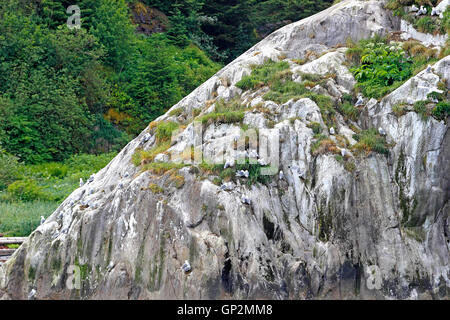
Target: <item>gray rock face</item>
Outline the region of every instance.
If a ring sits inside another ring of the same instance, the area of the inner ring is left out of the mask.
[[[280,167],[268,183],[249,186],[241,178],[223,188],[213,183],[213,177],[201,177],[196,166],[187,166],[171,174],[153,174],[133,165],[131,158],[138,148],[149,149],[155,145],[154,132],[149,128],[124,148],[121,153],[88,184],[79,188],[30,237],[0,270],[0,298],[27,299],[31,291],[35,299],[228,299],[260,299],[373,298],[390,299],[427,298],[448,299],[450,286],[449,224],[450,204],[450,125],[431,118],[424,120],[413,111],[397,118],[391,108],[398,102],[412,104],[436,89],[438,81],[449,80],[450,56],[434,64],[432,73],[420,73],[381,101],[369,100],[357,122],[350,123],[337,115],[336,134],[328,139],[347,138],[349,146],[356,143],[351,136],[357,128],[382,128],[392,146],[389,156],[374,154],[367,157],[357,157],[348,152],[341,153],[353,159],[356,169],[349,172],[334,154],[315,154],[311,150],[314,139],[313,122],[321,125],[323,134],[329,135],[319,107],[309,98],[280,104],[262,99],[265,89],[254,92],[243,92],[234,85],[244,76],[250,73],[250,64],[261,64],[267,58],[278,60],[280,55],[302,60],[308,50],[317,51],[316,58],[301,66],[289,60],[295,80],[301,71],[318,74],[336,73],[336,80],[330,78],[324,91],[333,99],[352,90],[355,82],[344,63],[343,49],[331,48],[349,38],[355,40],[400,29],[400,22],[384,9],[381,1],[344,1],[321,13],[278,30],[237,59],[172,108],[181,108],[188,119],[196,108],[203,114],[213,111],[214,98],[238,99],[248,107],[243,122],[270,137],[279,132]],[[202,134],[202,149],[233,145],[241,130],[237,124],[209,124]],[[189,123],[169,150],[176,157],[181,155],[195,140],[195,126]],[[78,286],[70,281],[74,266],[80,276]],[[167,112],[156,121],[172,120]],[[151,184],[162,186],[162,191],[152,191]],[[158,156],[157,161],[167,161],[165,154]],[[181,269],[187,260],[191,269]],[[284,179],[278,179],[280,169]],[[230,156],[223,150],[223,158]]]

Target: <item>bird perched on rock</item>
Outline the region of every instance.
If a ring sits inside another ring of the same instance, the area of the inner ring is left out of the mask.
[[[432,103],[439,103],[439,100],[437,98],[433,97],[431,97],[430,100]]]
[[[151,138],[151,137],[150,133],[146,133],[142,139],[141,142],[141,144],[147,143]]]
[[[124,185],[121,181],[118,185],[119,189],[123,189]]]
[[[188,260],[185,260],[185,262],[182,266],[181,269],[186,273],[190,272],[192,269],[192,268]]]
[[[113,261],[112,260],[108,265],[106,269],[108,273],[109,272],[115,267],[115,265]]]
[[[331,127],[329,131],[330,133],[330,135],[335,135],[336,133],[335,129],[332,127]]]
[[[84,182],[82,178],[80,178],[79,186],[82,187],[84,184]]]
[[[35,289],[34,288],[29,292],[28,296],[28,300],[34,300],[36,296],[36,292],[37,293]]]
[[[41,216],[40,225],[44,224],[46,220],[43,216]]]
[[[229,183],[225,183],[221,185],[220,189],[224,191],[232,191],[233,189],[233,185],[230,181]]]
[[[364,98],[360,95],[358,98],[357,103],[356,101],[355,107],[363,106],[364,104]]]
[[[63,234],[67,234],[68,232],[68,227],[64,228],[61,232]]]
[[[239,170],[238,172],[237,170],[236,176],[240,178],[248,178],[249,176],[249,171],[247,170]]]
[[[382,136],[386,136],[387,134],[385,130],[383,128],[379,127],[378,130],[379,134]]]
[[[443,13],[437,8],[433,7],[431,12],[431,16],[439,16]]]
[[[413,4],[410,9],[411,12],[415,12],[419,11],[419,8],[414,4]]]
[[[95,175],[96,174],[92,174],[88,180],[88,183],[90,183],[94,181]]]
[[[64,215],[64,213],[65,212],[61,211],[58,216],[57,218],[60,219],[62,219]]]
[[[305,180],[306,178],[306,170],[302,170],[299,166],[295,165],[289,167],[294,175],[296,175]]]
[[[341,156],[345,158],[347,154],[347,150],[345,149],[341,149]]]
[[[230,168],[234,167],[234,161],[229,160],[225,162],[224,169]]]
[[[432,72],[432,68],[431,65],[428,65],[426,69],[427,74],[428,73],[431,73]]]
[[[281,170],[279,173],[279,180],[284,180],[285,178],[283,171]]]
[[[256,150],[250,150],[249,153],[249,157],[252,158],[259,158],[259,156]]]
[[[124,173],[124,178],[128,178],[129,177],[129,173],[127,172]]]
[[[241,200],[241,202],[245,205],[251,205],[251,201],[246,195],[242,195]]]
[[[416,16],[425,15],[427,14],[427,8],[422,5],[418,11],[417,10]]]
[[[260,166],[266,166],[269,164],[263,159],[258,159],[257,162]]]

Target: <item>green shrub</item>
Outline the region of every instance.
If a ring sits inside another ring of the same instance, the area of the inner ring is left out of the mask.
[[[19,169],[20,163],[18,162],[18,158],[5,152],[0,148],[0,190],[2,190],[19,178]]]
[[[351,103],[347,102],[344,102],[344,104],[340,106],[340,109],[343,114],[349,119],[356,121],[359,115],[360,111],[360,110]]]
[[[406,110],[405,103],[400,102],[398,103],[397,103],[392,106],[392,110],[397,117],[400,117],[406,114]]]
[[[350,69],[358,83],[357,85],[365,96],[372,98],[380,98],[396,89],[406,80],[412,76],[412,60],[406,56],[401,46],[393,43],[388,44],[386,40],[376,37],[369,40],[362,40],[352,52],[358,52],[359,63]]]
[[[427,16],[428,17],[423,17],[417,20],[414,25],[420,32],[427,33],[433,33],[437,28],[432,18]]]
[[[242,111],[232,111],[234,112],[222,113],[217,113],[215,112],[207,114],[201,117],[198,120],[207,125],[214,123],[237,123],[242,121],[245,115],[246,114]]]
[[[322,127],[320,123],[316,122],[310,122],[312,123],[308,124],[308,127],[312,129],[314,134],[316,134],[316,135],[321,133],[322,129]]]
[[[291,77],[291,74],[289,70],[289,63],[285,61],[275,62],[271,60],[266,60],[263,64],[259,65],[255,65],[251,66],[252,70],[251,75],[245,76],[235,85],[243,90],[255,89],[262,86],[269,85],[276,81],[283,79],[287,79]]]
[[[172,135],[173,132],[179,128],[179,124],[174,122],[168,121],[170,122],[162,122],[157,125],[156,130],[156,136],[157,144],[163,143],[164,142],[171,141]]]
[[[43,200],[47,200],[44,192],[42,187],[38,185],[35,181],[31,180],[18,180],[8,186],[7,190],[15,199],[25,201]]]
[[[444,101],[446,102],[439,102],[436,106],[432,112],[432,114],[436,119],[441,120],[446,120],[450,115],[450,102],[448,101]]]
[[[414,111],[418,113],[424,120],[428,118],[429,116],[429,114],[426,105],[427,105],[427,101],[419,101],[414,104]]]
[[[450,7],[447,7],[446,11],[443,14],[444,16],[441,22],[441,27],[440,32],[443,34],[449,34],[450,32]]]
[[[364,152],[368,154],[372,152],[383,154],[389,154],[389,148],[386,142],[385,138],[378,134],[376,129],[373,128],[368,130],[364,130],[359,133],[354,135],[353,137],[357,142],[353,147],[353,149],[360,152]]]

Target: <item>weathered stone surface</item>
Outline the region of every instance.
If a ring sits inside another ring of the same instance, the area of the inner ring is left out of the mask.
[[[253,92],[242,92],[234,86],[250,70],[249,66],[269,58],[276,60],[282,53],[290,58],[303,59],[307,50],[317,49],[317,58],[302,66],[290,62],[291,69],[318,74],[336,73],[337,78],[322,89],[335,98],[353,87],[354,81],[343,63],[345,58],[342,51],[331,48],[349,38],[355,40],[400,29],[400,22],[384,9],[381,1],[344,1],[321,13],[278,30],[237,59],[172,108],[183,108],[183,117],[190,118],[194,108],[205,114],[214,110],[213,100],[237,98],[252,110],[245,110],[244,123],[270,136],[279,131],[280,168],[286,177],[278,180],[278,171],[267,184],[255,184],[249,187],[244,179],[238,180],[225,190],[213,183],[214,177],[202,178],[194,165],[174,172],[185,180],[178,188],[171,174],[155,175],[133,166],[131,158],[137,148],[150,149],[156,141],[150,128],[128,144],[108,166],[96,174],[94,181],[76,190],[30,237],[0,270],[0,298],[27,299],[29,292],[35,288],[37,299],[87,298],[148,299],[255,299],[376,298],[387,299],[427,298],[448,299],[450,284],[449,226],[450,204],[450,125],[431,118],[424,120],[413,111],[397,118],[391,107],[402,100],[411,103],[421,100],[436,87],[439,80],[450,80],[448,57],[435,64],[431,73],[422,72],[380,101],[374,99],[368,102],[357,122],[351,124],[338,115],[335,140],[341,135],[354,145],[353,128],[383,128],[392,147],[388,156],[373,154],[367,157],[355,157],[355,171],[348,171],[333,153],[312,155],[313,122],[320,123],[322,134],[330,136],[320,109],[311,99],[292,100],[281,105],[261,99],[268,88]],[[233,145],[241,130],[237,124],[210,124],[203,127],[202,138],[204,152]],[[195,127],[191,122],[179,136],[168,151],[175,157],[188,150],[195,139]],[[72,264],[81,270],[81,290],[69,290],[66,285],[67,271]],[[163,193],[151,192],[149,184],[161,185]],[[187,259],[193,269],[186,274],[181,267]],[[371,285],[375,276],[381,287],[373,289]],[[242,203],[242,194],[249,198],[250,206]],[[157,120],[174,119],[168,113]],[[222,161],[232,155],[221,153]],[[270,121],[274,129],[267,130]]]

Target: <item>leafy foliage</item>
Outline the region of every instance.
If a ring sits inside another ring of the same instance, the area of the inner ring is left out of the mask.
[[[446,120],[450,115],[450,102],[448,101],[442,101],[444,102],[439,102],[436,106],[436,107],[432,112],[433,115],[436,119],[441,120]]]
[[[4,189],[13,182],[18,179],[19,175],[19,165],[18,158],[14,156],[7,153],[0,147],[0,190]]]
[[[399,44],[389,44],[383,40],[378,38],[374,38],[370,40],[362,40],[359,45],[360,57],[358,66],[351,68],[359,87],[365,96],[373,98],[380,98],[399,86],[404,81],[412,76],[412,60],[404,55],[405,53]],[[353,49],[352,53],[356,52]]]
[[[199,49],[193,45],[182,48],[177,47],[164,35],[144,37],[135,33],[129,15],[128,1],[123,0],[105,1],[82,0],[79,4],[82,11],[82,29],[69,30],[65,24],[68,17],[65,11],[70,2],[46,0],[39,3],[31,2],[22,7],[17,0],[7,0],[0,8],[0,115],[3,120],[0,124],[0,138],[5,150],[27,163],[40,163],[48,161],[62,161],[74,154],[86,152],[95,153],[115,151],[123,147],[133,136],[138,134],[149,123],[216,72],[220,65],[213,62]]]
[[[374,152],[387,155],[389,152],[389,147],[384,137],[379,134],[376,129],[372,128],[373,129],[364,130],[359,133],[354,135],[353,137],[357,142],[353,147],[354,150],[367,153]]]

